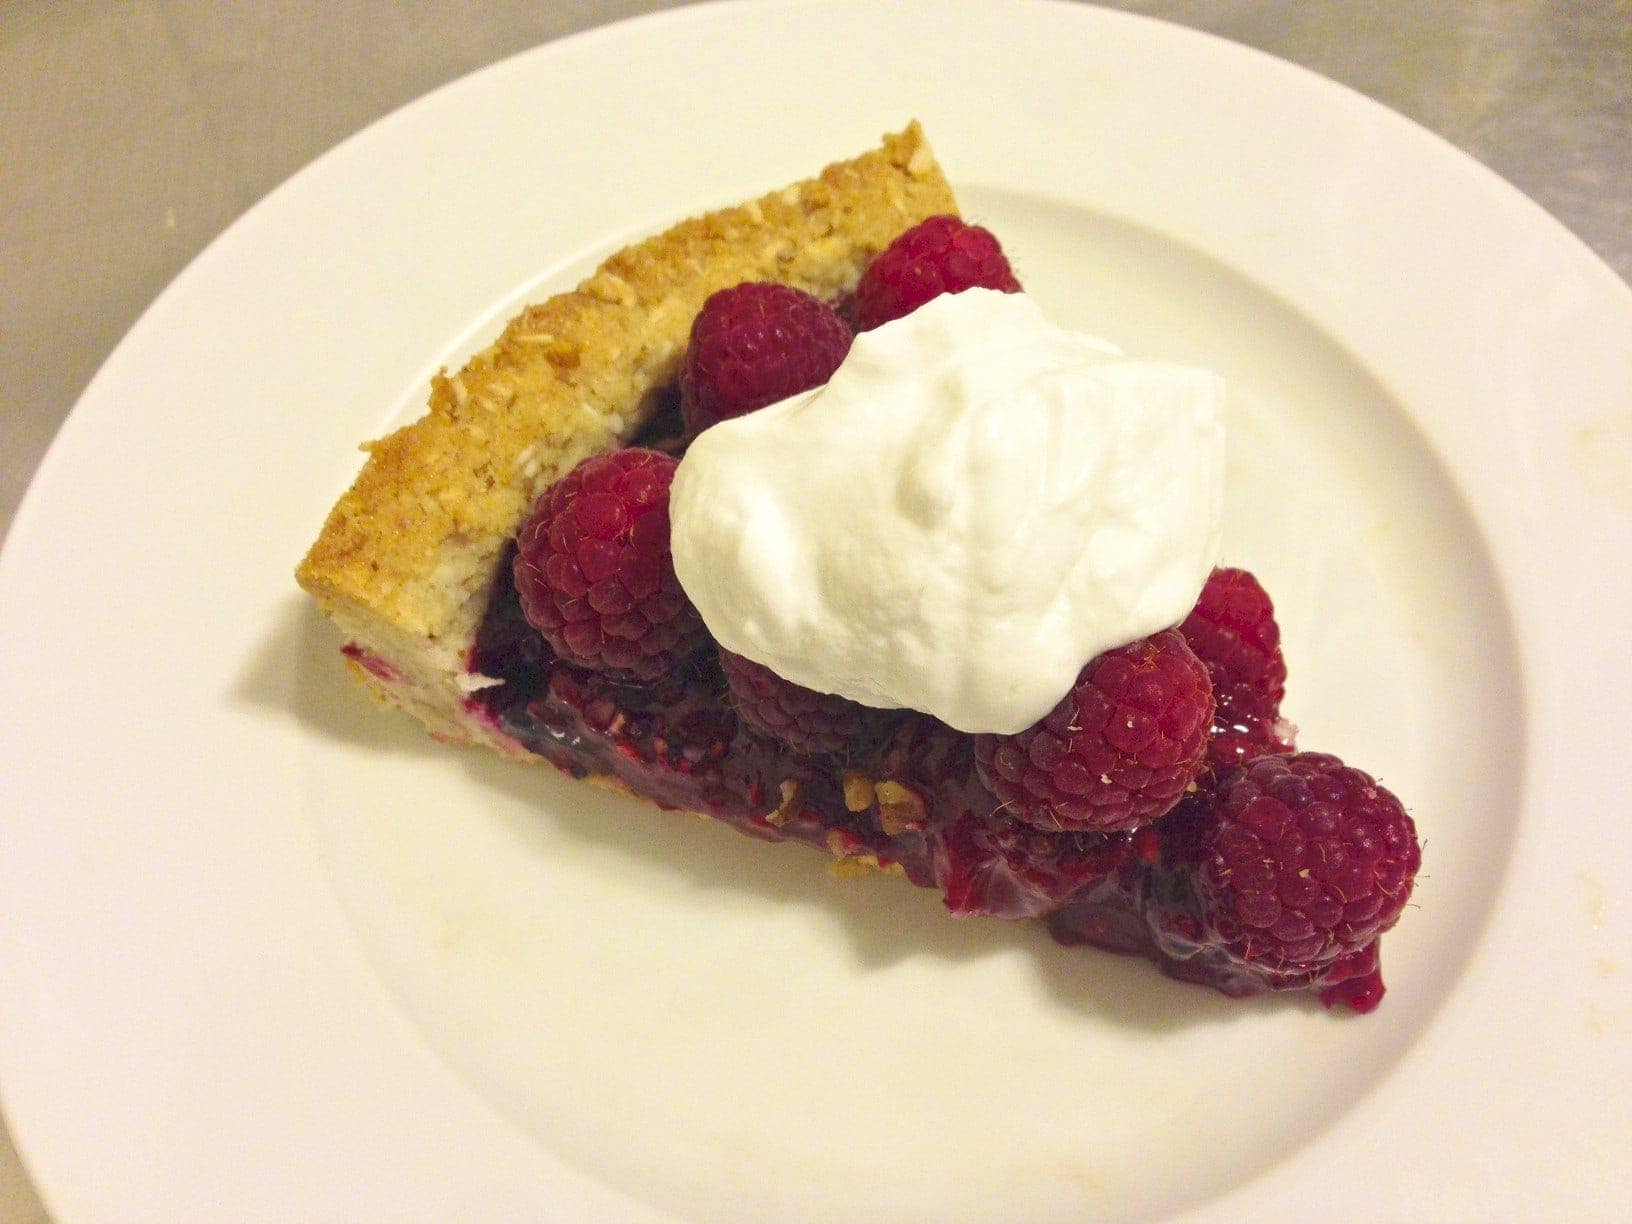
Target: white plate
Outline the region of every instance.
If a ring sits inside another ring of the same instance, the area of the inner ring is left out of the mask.
[[[0,1077],[22,1152],[62,1220],[580,1218],[817,1219],[1296,1218],[1318,1199],[1327,1218],[1612,1218],[1629,1207],[1632,1067],[1627,611],[1632,608],[1632,294],[1561,227],[1485,170],[1397,116],[1305,71],[1183,29],[1077,7],[852,3],[691,8],[538,49],[427,97],[353,139],[292,180],[223,236],[163,294],[98,375],[52,450],[0,561]],[[1134,350],[1215,364],[1238,388],[1229,557],[1261,572],[1281,606],[1302,740],[1374,770],[1409,800],[1428,842],[1417,902],[1384,945],[1391,994],[1373,1017],[1343,1019],[1291,1000],[1234,1003],[1113,957],[1055,948],[1037,928],[945,920],[933,897],[887,880],[830,882],[817,857],[612,800],[536,771],[438,747],[362,702],[289,574],[368,436],[416,410],[427,373],[488,337],[519,301],[566,285],[627,237],[800,176],[918,115],[972,214],[993,224],[1043,305]]]

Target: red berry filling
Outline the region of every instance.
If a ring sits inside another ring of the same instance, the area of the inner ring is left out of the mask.
[[[388,684],[400,683],[403,677],[399,669],[375,652],[362,647],[354,642],[349,642],[341,647],[342,655],[358,665],[379,680]]]
[[[1382,997],[1375,937],[1399,916],[1419,855],[1410,823],[1391,796],[1360,773],[1318,754],[1266,758],[1134,833],[1048,832],[1013,818],[976,769],[975,740],[919,713],[900,714],[895,731],[840,754],[810,753],[742,725],[726,676],[707,649],[655,682],[573,666],[556,657],[522,617],[515,590],[503,583],[478,636],[472,670],[504,680],[470,699],[512,737],[575,776],[609,774],[663,807],[704,812],[758,838],[801,841],[842,857],[897,867],[915,884],[940,890],[953,913],[1044,918],[1056,940],[1151,958],[1167,975],[1241,995],[1267,990],[1316,990],[1327,1004],[1369,1011]],[[1242,826],[1274,847],[1276,902],[1324,926],[1313,944],[1282,914],[1270,915],[1264,891],[1227,893],[1216,882],[1248,868],[1250,845],[1238,832],[1223,836],[1218,812],[1244,810],[1267,794],[1289,812],[1268,823],[1260,809]],[[1298,875],[1321,853],[1333,864],[1332,885],[1345,889],[1341,918]],[[1265,921],[1279,942],[1272,956],[1259,936],[1241,937],[1245,920]],[[1306,820],[1316,832],[1304,842],[1304,860],[1291,856]],[[1224,867],[1200,868],[1215,844]]]
[[[805,753],[831,753],[861,746],[878,737],[893,719],[893,712],[871,709],[837,695],[817,692],[784,679],[770,669],[721,648],[720,660],[740,722]]]
[[[1011,818],[1000,810],[988,815],[969,814],[938,824],[932,843],[935,880],[951,913],[959,915],[987,915],[1005,918],[1033,917],[1055,910],[1092,883],[1120,867],[1132,853],[1129,834],[1048,833]]]
[[[793,684],[758,664],[715,649],[675,577],[668,542],[668,489],[677,456],[698,430],[825,382],[849,349],[850,330],[829,306],[782,286],[748,284],[712,296],[695,324],[681,379],[634,447],[588,460],[546,492],[524,523],[477,636],[470,668],[500,683],[474,692],[469,704],[515,740],[575,776],[608,775],[661,806],[703,812],[762,839],[800,841],[903,873],[915,884],[939,889],[953,914],[1044,918],[1057,941],[1148,957],[1167,974],[1239,996],[1265,990],[1316,990],[1325,1004],[1369,1012],[1383,996],[1377,937],[1399,918],[1421,858],[1412,823],[1392,794],[1330,756],[1291,753],[1291,733],[1278,716],[1286,675],[1270,598],[1245,570],[1216,570],[1184,625],[1096,657],[1050,715],[1016,736],[966,736],[921,713],[877,711]],[[863,329],[905,314],[939,294],[980,285],[1011,292],[1020,286],[990,233],[943,216],[906,232],[867,269],[851,305]]]

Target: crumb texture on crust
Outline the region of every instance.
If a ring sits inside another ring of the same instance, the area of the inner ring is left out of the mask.
[[[692,320],[709,293],[746,280],[777,280],[830,299],[852,290],[870,259],[906,228],[932,214],[956,211],[955,199],[916,122],[857,159],[828,166],[820,175],[742,205],[694,218],[615,254],[576,289],[527,308],[457,374],[433,378],[427,415],[366,447],[370,457],[297,571],[298,580],[353,637],[365,641],[398,664],[414,642],[461,651],[484,606],[503,545],[537,494],[587,455],[608,449],[640,428],[659,390],[674,378]]]

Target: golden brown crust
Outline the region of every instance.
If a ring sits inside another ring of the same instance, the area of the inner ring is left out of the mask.
[[[528,308],[456,375],[434,378],[426,416],[367,447],[370,457],[297,571],[298,579],[350,632],[374,641],[395,662],[395,645],[450,639],[468,632],[488,593],[498,556],[536,494],[584,457],[626,440],[649,415],[656,392],[673,379],[693,317],[709,293],[745,280],[778,280],[830,298],[851,290],[871,257],[904,229],[929,215],[956,210],[955,200],[916,123],[875,150],[756,201],[691,220],[614,255],[577,289]]]

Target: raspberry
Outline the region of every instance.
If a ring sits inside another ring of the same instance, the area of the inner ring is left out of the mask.
[[[587,459],[546,491],[533,508],[518,534],[513,576],[524,615],[560,657],[584,667],[621,672],[644,680],[660,676],[690,655],[707,637],[701,621],[678,582],[670,553],[668,494],[677,461],[650,450],[630,448]]]
[[[878,737],[892,719],[893,712],[869,708],[838,695],[820,693],[787,680],[766,667],[721,648],[720,659],[740,722],[771,736],[804,753],[834,752]]]
[[[1361,953],[1396,922],[1410,896],[1421,857],[1414,824],[1396,797],[1369,776],[1328,754],[1306,752],[1257,759],[1224,778],[1215,790],[1199,798],[1172,843],[1173,870],[1187,876],[1199,919],[1201,940],[1219,946],[1236,962],[1263,973],[1268,980],[1319,972]],[[1380,978],[1374,990],[1359,983],[1336,998],[1373,1005],[1380,996]],[[1362,977],[1375,963],[1353,964],[1346,976]]]
[[[708,299],[693,324],[688,350],[681,370],[682,416],[693,435],[724,419],[740,416],[826,382],[847,355],[853,337],[849,328],[834,310],[806,292],[785,285],[750,282],[717,292]]]
[[[1131,855],[1129,834],[1051,833],[1034,828],[999,811],[985,818],[968,813],[937,831],[931,842],[936,885],[943,890],[945,906],[956,916],[985,915],[1013,919],[1038,916],[1057,908],[1085,887],[1120,867]]]
[[[1207,668],[1214,684],[1215,698],[1241,692],[1276,706],[1283,697],[1287,673],[1280,647],[1280,633],[1269,596],[1251,572],[1236,568],[1217,568],[1209,576],[1193,610],[1179,628],[1188,643]]]
[[[1161,816],[1181,797],[1204,765],[1207,735],[1214,711],[1207,672],[1176,630],[1166,631],[1099,655],[1084,667],[1072,689],[1041,722],[1013,736],[977,735],[976,762],[983,782],[1018,818],[1044,829],[1106,832],[1131,829]]]
[[[1208,747],[1209,764],[1220,773],[1260,756],[1289,752],[1292,748],[1291,728],[1278,716],[1287,674],[1280,646],[1280,633],[1269,596],[1250,571],[1221,567],[1210,574],[1197,603],[1180,628],[1188,644],[1206,666],[1212,682],[1216,711]]]
[[[1013,293],[1022,289],[996,238],[985,228],[966,224],[957,216],[941,215],[930,218],[899,235],[869,266],[856,289],[855,308],[859,330],[867,330],[909,314],[934,297],[978,286]]]

